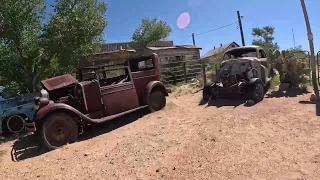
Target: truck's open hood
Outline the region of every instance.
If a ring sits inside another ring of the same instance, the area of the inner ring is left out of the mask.
[[[259,59],[255,57],[239,57],[241,58],[231,59],[230,59],[222,61],[222,63],[228,62],[241,61],[239,62],[250,61],[259,61]]]
[[[41,84],[45,90],[49,91],[47,92],[62,88],[68,86],[69,86],[78,82],[73,76],[69,74],[65,74],[65,75],[58,76],[41,81]]]

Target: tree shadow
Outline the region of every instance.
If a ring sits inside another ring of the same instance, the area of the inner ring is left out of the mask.
[[[270,93],[266,94],[266,98],[272,98],[289,97],[297,97],[297,96],[306,94],[310,93],[312,93],[305,88],[293,87],[291,88],[290,88],[285,91],[271,91]]]
[[[146,109],[142,109],[137,111],[123,116],[104,123],[98,124],[92,124],[84,128],[84,130],[83,134],[79,136],[78,142],[87,140],[106,133],[110,132],[135,121],[149,113],[150,112]],[[36,137],[32,134],[33,135],[27,135],[22,137],[15,141],[12,147],[11,154],[11,159],[15,162],[20,161],[38,156],[42,154],[46,153],[39,145]]]
[[[316,111],[315,111],[317,116],[320,116],[320,101],[299,101],[300,104],[314,104],[316,109]]]

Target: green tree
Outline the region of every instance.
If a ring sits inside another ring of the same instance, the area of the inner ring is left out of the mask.
[[[140,26],[135,30],[132,36],[132,40],[133,40],[135,46],[146,46],[150,43],[156,42],[166,38],[169,36],[172,30],[170,26],[165,22],[160,20],[157,20],[157,18],[150,19],[148,18],[144,18],[141,22]]]
[[[37,88],[41,79],[67,72],[72,73],[78,64],[85,60],[87,56],[91,54],[93,50],[101,41],[101,35],[107,23],[104,16],[106,9],[106,4],[97,0],[56,0],[53,6],[54,13],[46,14],[46,8],[44,0],[6,0],[1,2],[0,15],[0,78],[0,84],[11,86],[18,88],[21,93],[30,92],[34,92]],[[49,20],[45,22],[45,15],[49,15]]]
[[[256,39],[253,40],[252,44],[255,45],[260,46],[267,50],[270,49],[279,49],[278,43],[274,42],[274,36],[273,38],[274,30],[275,28],[271,26],[265,26],[261,28],[256,27],[258,28],[252,28],[252,34]]]

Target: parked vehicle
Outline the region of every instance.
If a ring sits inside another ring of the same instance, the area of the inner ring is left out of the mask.
[[[41,83],[44,89],[41,92],[41,96],[35,98],[35,110],[36,112],[34,120],[27,123],[26,129],[35,133],[36,137],[40,137],[43,147],[49,150],[58,148],[68,143],[72,143],[76,141],[79,134],[81,134],[85,125],[91,123],[102,123],[143,108],[149,108],[150,111],[158,111],[165,107],[168,94],[164,85],[160,80],[160,72],[157,54],[133,58],[118,64],[79,68],[77,72],[77,79],[69,74],[64,75],[44,80]]]
[[[267,63],[267,59],[265,51],[261,47],[257,46],[244,46],[242,47],[234,48],[229,50],[224,53],[223,60],[220,67],[216,74],[216,82],[212,83],[208,83],[204,85],[203,92],[203,100],[207,102],[210,98],[213,99],[217,97],[222,94],[234,93],[247,95],[249,99],[253,100],[254,102],[258,102],[263,100],[265,94],[270,84],[271,76],[269,72],[270,65]]]
[[[19,133],[23,131],[25,126],[25,121],[27,120],[31,120],[33,119],[34,111],[33,106],[35,105],[34,102],[34,95],[32,94],[21,95],[17,95],[17,93],[8,89],[3,88],[5,87],[0,87],[0,135],[4,132]]]

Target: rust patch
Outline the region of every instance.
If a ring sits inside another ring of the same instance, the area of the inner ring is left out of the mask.
[[[41,81],[42,86],[47,90],[50,91],[57,89],[59,89],[63,87],[65,87],[78,82],[73,76],[69,74],[64,74],[66,75],[63,75],[51,78]]]

